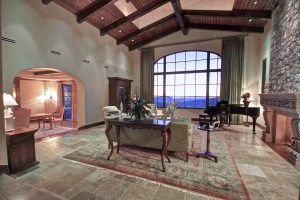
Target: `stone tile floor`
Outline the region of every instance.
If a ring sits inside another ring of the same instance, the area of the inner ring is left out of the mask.
[[[103,126],[45,139],[36,142],[36,149],[37,159],[41,164],[21,173],[11,176],[4,174],[0,174],[0,200],[5,199],[15,200],[20,199],[24,200],[28,199],[32,200],[37,199],[44,200],[51,199],[67,199],[80,200],[107,199],[134,200],[132,199],[166,200],[170,199],[175,200],[218,199],[214,197],[188,191],[147,180],[126,175],[109,170],[78,163],[67,160],[61,157],[76,150],[94,141],[99,138],[99,131],[104,131],[104,126]],[[261,129],[257,130],[257,135],[251,134],[251,128],[242,126],[226,126],[223,130],[214,134],[224,134],[239,170],[249,192],[252,200],[287,199],[296,200],[299,198],[300,179],[300,169],[293,166],[267,145],[261,141]],[[282,144],[281,150],[286,153],[288,148]],[[205,149],[205,145],[201,148]]]

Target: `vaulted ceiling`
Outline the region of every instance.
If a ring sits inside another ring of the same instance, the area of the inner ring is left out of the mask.
[[[118,45],[124,44],[131,50],[137,49],[154,41],[162,38],[177,31],[181,31],[183,36],[188,35],[190,29],[197,29],[216,30],[255,33],[263,33],[266,22],[271,19],[271,13],[273,0],[41,0],[43,4],[55,3],[70,12],[74,14],[78,23],[86,22],[89,23],[99,30],[99,36],[108,35],[115,39]]]

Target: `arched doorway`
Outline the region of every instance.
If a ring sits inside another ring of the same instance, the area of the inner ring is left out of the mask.
[[[32,114],[39,113],[52,113],[56,111],[59,106],[63,106],[67,107],[68,116],[64,117],[63,123],[74,128],[78,128],[85,123],[85,118],[81,106],[85,107],[82,95],[84,96],[84,89],[82,81],[76,76],[67,72],[60,70],[52,68],[29,68],[18,73],[15,77],[13,83],[13,94],[19,106],[26,108],[30,108]],[[63,88],[64,85],[67,85],[72,88],[70,93],[66,93]]]

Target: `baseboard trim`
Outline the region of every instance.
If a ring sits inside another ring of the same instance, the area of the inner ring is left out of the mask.
[[[0,165],[0,173],[4,173],[9,174],[9,170],[8,165]]]
[[[84,125],[78,128],[78,130],[82,130],[94,127],[102,125],[103,125],[106,123],[103,121],[99,122],[98,122],[91,124]]]

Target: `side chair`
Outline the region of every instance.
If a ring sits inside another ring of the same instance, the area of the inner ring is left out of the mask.
[[[64,106],[58,106],[57,110],[54,113],[53,111],[51,118],[52,116],[52,122],[54,125],[55,127],[56,125],[57,124],[55,123],[60,122],[61,127],[62,125],[62,123],[64,114],[64,110],[65,110]],[[43,120],[43,125],[45,128],[45,123],[50,123],[50,119],[48,118],[47,118]]]

